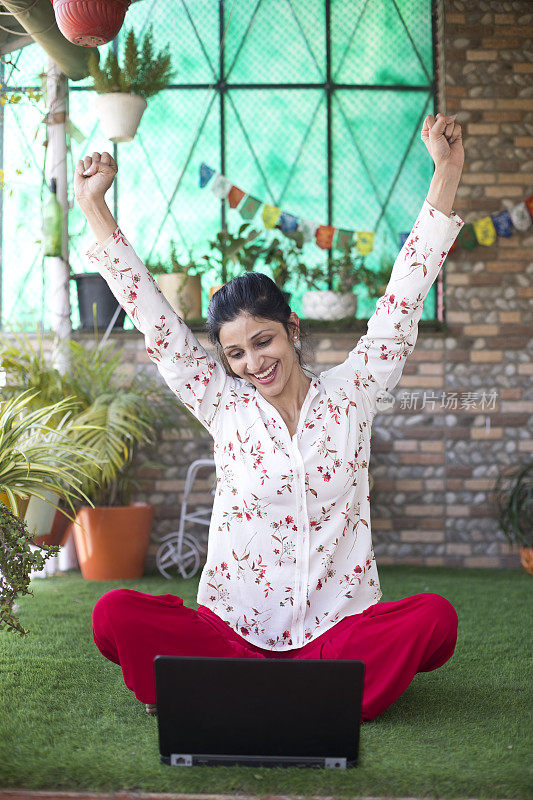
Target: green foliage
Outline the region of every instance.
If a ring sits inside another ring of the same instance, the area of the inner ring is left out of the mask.
[[[533,461],[520,466],[510,474],[499,473],[495,490],[498,523],[501,529],[511,544],[515,544],[525,547],[533,548]]]
[[[88,62],[89,73],[94,81],[93,89],[99,94],[113,92],[129,93],[138,95],[146,99],[156,94],[167,86],[174,73],[172,69],[171,58],[168,45],[158,53],[154,55],[153,38],[153,25],[150,26],[141,43],[137,41],[133,28],[127,32],[124,50],[123,66],[121,66],[115,53],[110,49],[102,68],[94,53],[90,54]]]
[[[37,393],[27,391],[20,395],[0,401],[0,492],[6,493],[10,507],[17,513],[17,498],[33,495],[45,500],[44,492],[49,491],[64,499],[73,511],[73,500],[78,499],[89,501],[82,488],[85,483],[101,470],[94,458],[93,453],[83,440],[88,431],[85,426],[72,416],[77,404],[70,398],[63,398],[57,402],[31,410],[32,401],[36,401]]]
[[[209,242],[210,253],[202,257],[207,263],[209,267],[216,269],[221,283],[225,284],[239,273],[239,267],[245,271],[252,271],[258,258],[263,254],[263,246],[252,246],[252,242],[260,235],[258,231],[252,229],[250,223],[244,223],[239,228],[236,235],[227,230],[218,232],[215,239]]]
[[[384,293],[394,262],[387,256],[383,256],[377,270],[371,270],[366,265],[365,258],[355,250],[354,243],[349,247],[344,249],[341,255],[331,260],[331,270],[334,277],[333,290],[337,292],[345,293],[353,291],[354,287],[361,284],[366,286],[370,297],[379,297]]]
[[[60,548],[56,546],[43,546],[33,551],[29,544],[35,545],[24,522],[16,516],[4,505],[0,503],[0,630],[6,629],[25,637],[28,632],[21,624],[16,614],[15,601],[19,595],[33,595],[32,591],[28,588],[30,583],[30,573],[34,570],[41,571],[47,559],[57,554]]]
[[[78,490],[97,505],[127,505],[136,482],[134,477],[135,459],[142,444],[155,444],[164,430],[203,431],[203,427],[190,412],[178,403],[175,397],[157,382],[135,375],[131,377],[124,374],[123,349],[115,350],[113,343],[102,347],[81,344],[72,340],[67,343],[69,368],[63,376],[54,368],[47,357],[40,336],[35,348],[27,335],[19,334],[13,338],[0,335],[0,362],[6,372],[6,386],[3,391],[15,399],[23,390],[39,388],[39,392],[34,391],[28,401],[37,412],[45,402],[54,403],[60,398],[70,396],[71,410],[77,412],[65,434],[73,455],[65,456],[67,464],[79,453],[92,453],[99,469],[86,469],[80,477]],[[49,424],[57,424],[57,412],[54,407],[48,420]],[[2,488],[2,452],[0,443],[0,492]],[[41,496],[38,491],[27,492]]]
[[[165,262],[159,261],[154,263],[146,264],[151,273],[155,275],[160,274],[178,274],[183,276],[183,283],[188,275],[200,274],[202,266],[190,257],[187,263],[182,264],[178,257],[176,250],[176,243],[171,239],[169,258]]]

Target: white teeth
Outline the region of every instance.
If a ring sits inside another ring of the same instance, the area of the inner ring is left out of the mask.
[[[277,361],[271,368],[264,372],[259,374],[255,374],[255,377],[261,380],[262,380],[270,376],[273,372],[277,365]]]

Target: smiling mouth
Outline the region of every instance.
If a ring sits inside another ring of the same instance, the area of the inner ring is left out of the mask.
[[[262,383],[267,383],[272,381],[277,371],[277,367],[280,362],[275,362],[269,369],[257,374],[253,373],[252,374],[255,379]]]

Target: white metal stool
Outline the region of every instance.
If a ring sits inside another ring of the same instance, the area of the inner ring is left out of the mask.
[[[165,578],[170,579],[174,577],[190,578],[194,576],[199,569],[201,553],[206,553],[206,548],[193,536],[185,532],[185,526],[186,522],[209,526],[212,510],[212,503],[208,506],[197,506],[193,512],[187,512],[188,499],[192,489],[198,470],[207,468],[214,469],[216,464],[213,459],[204,458],[193,461],[190,465],[187,472],[181,509],[179,529],[162,537],[156,556],[156,562],[158,570]],[[216,479],[215,484],[210,493],[214,497],[216,490]]]

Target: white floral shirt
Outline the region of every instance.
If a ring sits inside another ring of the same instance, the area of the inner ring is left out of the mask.
[[[210,527],[207,561],[202,573],[197,598],[243,637],[259,647],[277,651],[298,648],[319,636],[345,617],[362,612],[382,597],[372,544],[368,476],[372,427],[378,391],[391,389],[399,382],[406,358],[414,349],[423,303],[464,221],[453,212],[449,218],[425,201],[412,230],[397,257],[384,296],[379,299],[365,333],[343,363],[321,373],[311,381],[293,437],[277,410],[246,380],[229,376],[168,304],[154,280],[118,227],[101,245],[94,245],[87,254],[137,328],[144,334],[148,354],[173,392],[197,417],[213,437],[217,484]]]

